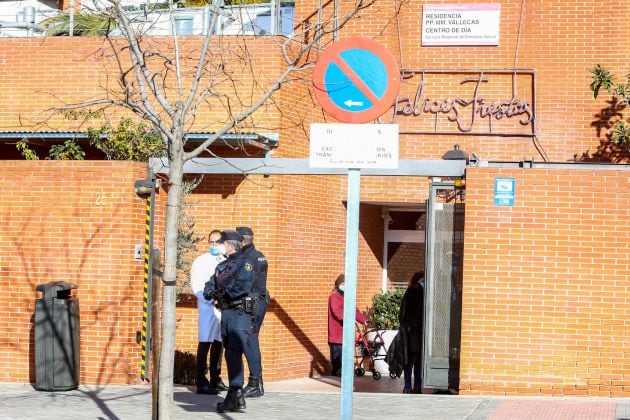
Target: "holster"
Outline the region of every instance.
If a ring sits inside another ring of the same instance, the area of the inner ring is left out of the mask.
[[[251,296],[251,295],[243,298],[243,308],[245,313],[252,315],[256,315],[258,307],[258,300],[257,296]]]
[[[252,295],[242,298],[243,304],[243,311],[248,314],[251,318],[251,323],[252,325],[250,331],[252,333],[256,333],[258,330],[258,324],[257,317],[259,301],[260,297],[256,294],[252,294]]]

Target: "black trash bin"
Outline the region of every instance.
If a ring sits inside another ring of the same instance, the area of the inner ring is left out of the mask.
[[[63,391],[78,388],[80,371],[79,334],[79,300],[72,297],[71,291],[77,287],[75,284],[59,281],[37,285],[36,290],[42,292],[42,298],[36,300],[35,307],[35,359],[36,375],[35,389],[43,391]]]

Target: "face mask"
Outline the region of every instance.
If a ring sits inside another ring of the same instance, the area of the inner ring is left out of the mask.
[[[345,288],[345,285],[344,284],[340,284],[338,287],[338,289],[342,292],[344,292]]]
[[[224,245],[220,244],[216,245],[212,245],[209,252],[213,255],[215,256],[220,255],[224,255],[225,253],[225,249]]]

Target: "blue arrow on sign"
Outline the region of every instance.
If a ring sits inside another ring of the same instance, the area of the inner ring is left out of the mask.
[[[331,101],[341,108],[355,112],[370,109],[385,93],[388,81],[386,68],[382,61],[373,52],[362,49],[351,49],[341,52],[338,57],[342,60],[334,59],[328,67],[324,79],[328,92]],[[352,81],[347,73],[356,75]]]

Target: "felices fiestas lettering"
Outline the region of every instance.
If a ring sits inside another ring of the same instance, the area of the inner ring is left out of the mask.
[[[498,120],[524,115],[519,122],[523,125],[528,125],[534,120],[534,115],[530,101],[523,101],[515,97],[506,100],[488,101],[480,94],[480,88],[482,81],[487,81],[480,75],[479,77],[465,79],[462,83],[474,82],[470,98],[455,98],[433,99],[424,97],[425,81],[421,81],[418,86],[414,97],[398,97],[394,105],[391,123],[394,123],[398,116],[413,116],[417,117],[424,113],[437,114],[445,114],[449,121],[456,123],[459,132],[471,132],[477,118],[493,118]]]

